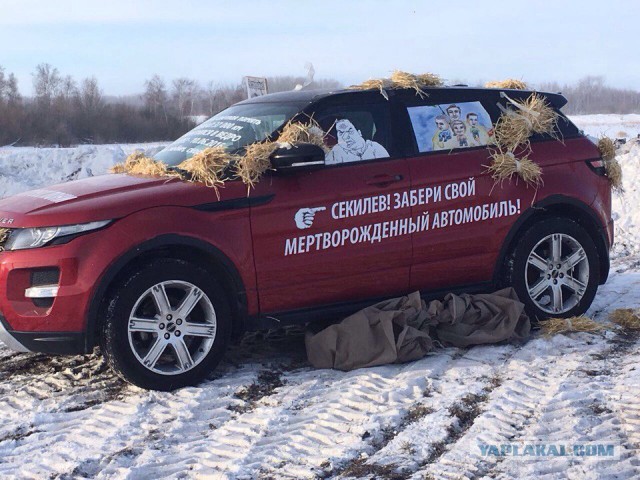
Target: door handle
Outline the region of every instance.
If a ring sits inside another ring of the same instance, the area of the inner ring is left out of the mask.
[[[399,174],[394,175],[386,174],[382,174],[380,175],[376,175],[366,180],[366,184],[374,186],[383,187],[399,182],[403,180],[403,176]]]

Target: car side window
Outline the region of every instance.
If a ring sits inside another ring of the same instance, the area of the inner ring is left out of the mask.
[[[486,146],[494,143],[494,126],[490,115],[479,101],[464,102],[429,105],[422,105],[406,107],[412,126],[419,152],[425,152]]]
[[[389,150],[389,132],[388,109],[385,105],[347,105],[343,106],[329,106],[316,110],[314,118],[323,130],[325,144],[329,150],[325,157],[325,165],[332,165],[370,160],[390,157]]]

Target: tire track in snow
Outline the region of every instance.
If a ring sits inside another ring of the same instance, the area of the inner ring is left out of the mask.
[[[559,336],[547,340],[542,338],[531,341],[507,362],[503,369],[503,383],[490,394],[487,401],[482,407],[482,412],[464,435],[432,463],[425,465],[412,478],[432,477],[437,478],[477,478],[487,475],[500,463],[508,461],[510,457],[482,456],[479,444],[501,445],[532,438],[531,428],[541,422],[541,413],[549,409],[561,416],[571,417],[570,407],[562,403],[563,411],[557,411],[556,398],[563,398],[566,380],[582,365],[588,364],[592,354],[607,351],[604,342],[591,342],[588,338],[581,341]],[[552,424],[557,418],[552,414],[549,420]],[[543,441],[549,438],[542,434]]]
[[[617,343],[615,339],[603,349],[594,348],[603,343],[584,344],[584,351],[588,353],[588,358],[565,358],[562,363],[571,362],[575,367],[558,382],[556,394],[539,403],[538,410],[518,439],[534,442],[573,442],[614,443],[622,445],[622,454],[620,460],[594,457],[579,458],[569,457],[545,457],[521,459],[503,456],[490,473],[490,477],[509,478],[516,476],[523,478],[629,478],[640,476],[640,471],[637,467],[637,453],[630,449],[629,440],[622,423],[612,411],[607,397],[613,381],[611,368],[615,369],[626,360],[624,356],[612,360],[611,352]]]
[[[623,358],[617,368],[612,378],[612,388],[607,391],[606,397],[616,417],[621,429],[626,434],[629,449],[633,449],[635,456],[634,466],[640,466],[640,403],[638,394],[640,389],[640,344],[636,341],[631,347],[632,354]]]
[[[486,371],[470,351],[463,355],[461,350],[449,349],[410,364],[389,366],[358,370],[346,373],[323,371],[323,377],[310,388],[305,384],[301,394],[286,405],[282,421],[272,424],[268,432],[244,456],[243,463],[234,473],[240,478],[254,478],[259,474],[281,478],[309,478],[336,474],[348,463],[362,454],[372,454],[406,414],[409,409],[424,398],[425,393],[443,374],[459,383],[461,378],[470,379],[473,375],[486,380]],[[495,348],[490,355],[496,362],[515,351],[514,347]],[[469,391],[468,386],[458,384],[459,389]],[[292,415],[301,404],[306,407]],[[323,394],[316,397],[316,390]],[[467,372],[468,377],[460,372]]]
[[[598,335],[579,334],[557,336],[550,339],[540,338],[531,341],[509,361],[505,368],[505,382],[491,394],[482,414],[476,420],[475,424],[456,446],[451,448],[435,463],[421,470],[414,478],[421,478],[425,475],[437,478],[482,477],[493,478],[501,473],[507,478],[526,476],[526,466],[537,463],[530,472],[531,478],[546,474],[551,477],[564,475],[560,472],[567,465],[558,466],[544,460],[529,463],[510,457],[482,457],[477,444],[500,444],[538,438],[542,441],[585,439],[585,422],[594,424],[593,436],[610,435],[624,443],[625,435],[608,426],[597,428],[604,420],[594,411],[584,411],[595,407],[608,386],[595,382],[584,370],[598,359],[606,358],[615,344],[610,341],[615,335],[608,333],[606,342]],[[604,320],[611,310],[620,306],[638,305],[640,292],[637,286],[640,274],[614,275],[611,282],[602,287],[592,309]],[[599,462],[598,466],[607,467],[607,462]],[[560,463],[568,459],[560,458]]]
[[[5,379],[0,386],[0,410],[3,414],[0,426],[0,475],[18,478],[27,472],[20,467],[27,459],[36,477],[59,474],[75,478],[85,472],[92,477],[102,471],[115,472],[134,464],[137,457],[155,449],[165,440],[172,445],[178,437],[166,436],[164,432],[176,426],[177,432],[190,430],[190,420],[197,411],[206,431],[227,420],[232,414],[225,407],[234,403],[233,394],[252,384],[258,373],[256,366],[240,367],[246,357],[268,361],[283,357],[277,342],[288,341],[277,332],[274,341],[264,342],[265,352],[255,353],[255,339],[249,334],[248,343],[230,348],[229,357],[212,376],[214,380],[203,383],[200,387],[172,392],[149,392],[127,385],[111,372],[100,355],[60,356],[14,353],[2,348],[0,352],[4,360],[0,365],[0,377]],[[32,452],[51,450],[53,446],[59,454],[41,458]]]
[[[137,398],[142,399],[143,407],[130,417],[130,422],[121,429],[110,434],[100,448],[87,451],[87,455],[74,468],[72,472],[95,472],[95,478],[113,478],[126,477],[139,471],[138,464],[149,465],[160,464],[159,475],[148,478],[162,478],[189,471],[191,467],[190,458],[182,447],[186,443],[210,430],[215,423],[224,421],[230,414],[226,408],[235,391],[251,383],[256,377],[256,372],[252,369],[237,371],[233,370],[233,374],[228,377],[224,376],[196,387],[183,388],[175,392],[147,392],[139,389]],[[102,415],[99,410],[91,421],[99,421]]]
[[[37,430],[27,438],[0,440],[0,477],[18,477],[29,474],[39,477],[65,472],[75,478],[83,472],[93,472],[90,477],[112,464],[122,465],[131,464],[137,455],[144,453],[150,440],[166,424],[180,419],[176,412],[186,418],[207,402],[193,402],[191,397],[216,400],[224,397],[223,390],[232,395],[235,389],[250,383],[255,377],[254,372],[236,374],[234,367],[230,380],[215,380],[193,389],[183,389],[173,393],[149,392],[129,386],[109,372],[99,374],[94,378],[83,377],[86,372],[75,375],[68,371],[30,376],[28,386],[0,398],[0,409],[15,413],[9,421],[3,416],[1,432],[21,431],[28,432]],[[108,393],[114,384],[123,387],[124,394],[108,398]],[[40,456],[37,452],[56,451],[52,455]],[[22,468],[25,462],[30,468]]]
[[[2,421],[0,425],[0,438],[9,430],[25,428],[36,421],[36,416],[45,412],[76,411],[85,407],[98,404],[120,395],[125,391],[127,385],[106,369],[100,357],[94,355],[82,357],[51,357],[38,355],[20,354],[12,357],[10,362],[3,363],[1,371],[8,376],[3,379],[0,388],[0,411],[2,411]]]
[[[161,406],[149,414],[141,433],[130,443],[144,445],[144,450],[132,461],[126,464],[127,470],[133,474],[140,473],[149,478],[166,478],[181,472],[191,472],[201,461],[202,452],[211,450],[211,437],[223,436],[226,441],[234,443],[236,435],[225,430],[240,417],[249,416],[251,412],[239,415],[233,411],[231,407],[238,404],[237,393],[250,386],[257,378],[259,365],[249,365],[244,373],[238,373],[232,378],[224,378],[214,381],[216,386],[193,387],[179,390],[179,395],[165,395]],[[122,465],[112,461],[102,472],[98,478],[112,478]],[[149,441],[149,432],[157,436]],[[154,427],[160,431],[154,432]]]

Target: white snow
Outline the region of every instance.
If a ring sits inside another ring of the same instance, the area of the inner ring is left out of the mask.
[[[604,135],[613,138],[637,138],[640,133],[640,114],[591,114],[589,115],[573,115],[569,117],[575,124],[587,134],[598,138]]]
[[[343,372],[312,369],[306,361],[301,329],[250,335],[232,349],[211,379],[200,386],[167,393],[145,391],[123,383],[108,370],[99,356],[61,357],[14,353],[0,346],[0,478],[76,478],[121,479],[196,478],[230,479],[348,477],[385,479],[394,471],[402,478],[513,478],[550,479],[573,478],[638,478],[640,474],[640,337],[610,333],[561,335],[551,338],[537,337],[525,344],[442,349],[417,362]],[[619,158],[623,168],[625,195],[614,199],[617,233],[610,278],[599,290],[589,315],[602,322],[614,308],[640,307],[640,177],[640,143],[634,142],[621,148]],[[136,147],[123,145],[52,149],[0,148],[0,195],[87,175],[102,173]],[[620,459],[560,457],[530,458],[482,456],[479,443],[503,444],[518,441],[615,443],[620,446]],[[632,130],[619,117],[599,116],[597,125],[614,130]],[[272,385],[251,397],[250,385]]]
[[[623,181],[624,195],[613,194],[613,210],[614,214],[616,242],[612,255],[614,256],[640,253],[640,139],[633,139],[618,150],[617,158],[623,168]]]
[[[114,164],[123,161],[127,155],[137,150],[143,151],[148,155],[153,155],[168,143],[108,145],[87,145],[70,148],[0,147],[0,198],[16,194],[26,190],[34,189],[39,187],[107,173]]]

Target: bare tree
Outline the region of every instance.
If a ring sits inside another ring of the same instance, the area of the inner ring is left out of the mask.
[[[168,96],[164,80],[156,74],[149,80],[145,81],[145,92],[143,96],[145,101],[146,108],[155,116],[162,115],[167,119],[167,106]]]
[[[211,80],[207,85],[203,95],[205,100],[205,108],[204,112],[208,115],[211,116],[219,112],[230,105],[229,94],[232,89],[231,87],[223,87]]]
[[[8,80],[6,79],[5,78],[5,72],[3,67],[0,67],[0,100],[3,100],[6,96],[6,92],[8,84]]]
[[[59,87],[57,93],[57,97],[68,103],[70,100],[78,95],[78,88],[76,82],[69,74],[61,79]]]
[[[7,100],[10,105],[16,105],[21,102],[22,98],[19,92],[17,79],[15,75],[11,73],[8,78],[6,82],[5,95]]]
[[[173,100],[179,116],[184,117],[194,114],[195,103],[198,97],[199,87],[196,81],[185,77],[176,79],[172,82],[173,86]]]
[[[42,105],[49,106],[53,98],[57,95],[62,82],[58,69],[47,63],[43,63],[36,66],[36,70],[33,76],[33,83],[37,102]]]
[[[99,87],[96,77],[84,78],[79,94],[79,100],[81,107],[86,114],[94,114],[99,113],[104,108],[105,104],[102,93]]]

